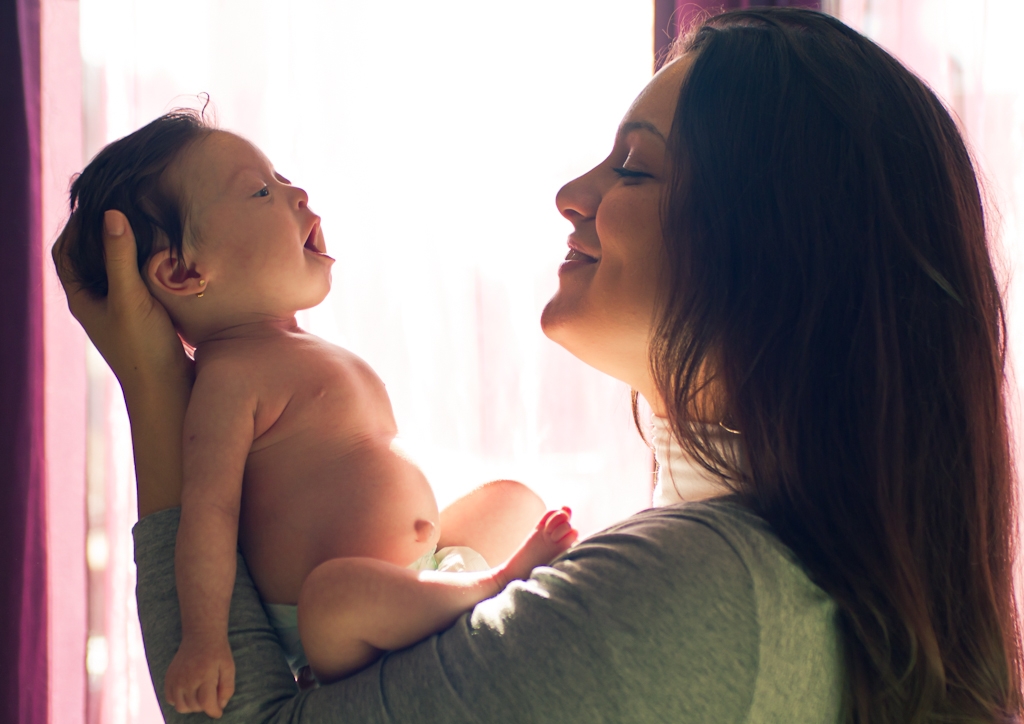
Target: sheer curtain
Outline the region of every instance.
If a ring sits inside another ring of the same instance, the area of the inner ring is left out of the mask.
[[[570,227],[555,211],[554,195],[560,185],[589,169],[608,153],[619,118],[652,73],[651,3],[575,0],[494,3],[194,1],[169,4],[127,0],[81,0],[86,155],[176,105],[197,106],[206,92],[219,125],[248,137],[265,151],[280,172],[309,191],[311,207],[322,215],[329,254],[337,259],[330,298],[299,320],[308,329],[365,357],[387,384],[405,448],[425,469],[442,505],[486,480],[510,476],[529,484],[552,506],[569,505],[582,532],[589,533],[650,504],[652,458],[631,423],[628,388],[588,368],[542,336],[538,320],[543,305],[555,289]],[[158,721],[136,631],[129,529],[134,507],[130,450],[122,401],[101,360],[91,355],[89,408],[90,720],[96,722]]]

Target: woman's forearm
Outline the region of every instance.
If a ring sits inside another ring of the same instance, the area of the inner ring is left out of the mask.
[[[139,378],[121,381],[131,424],[137,483],[139,517],[180,505],[182,482],[182,430],[193,380],[190,368],[183,368],[158,381]]]

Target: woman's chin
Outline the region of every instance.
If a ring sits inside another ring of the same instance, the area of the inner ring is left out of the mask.
[[[566,346],[563,340],[571,325],[572,314],[565,307],[557,292],[547,303],[542,312],[540,322],[543,333],[551,340],[562,346]]]

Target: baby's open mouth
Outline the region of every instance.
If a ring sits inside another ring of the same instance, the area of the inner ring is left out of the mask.
[[[326,255],[326,247],[318,233],[319,229],[319,223],[316,223],[311,230],[304,244],[304,248],[319,254],[323,254]]]

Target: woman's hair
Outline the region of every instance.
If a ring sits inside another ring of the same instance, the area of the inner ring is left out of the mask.
[[[663,209],[667,259],[662,312],[651,352],[652,369],[680,443],[702,464],[726,477],[741,500],[765,519],[836,603],[845,664],[845,720],[862,724],[1017,720],[1021,710],[1021,651],[1013,582],[1017,511],[1004,397],[1005,321],[988,245],[981,196],[968,151],[952,118],[928,87],[877,45],[827,15],[799,10],[749,10],[714,16],[681,41],[675,53],[693,58],[679,96],[669,142],[673,171]],[[744,465],[722,456],[702,418],[712,414],[741,435]]]
[[[187,200],[181,190],[172,188],[163,177],[166,170],[186,149],[213,130],[201,111],[177,109],[160,117],[136,131],[106,146],[73,181],[70,191],[70,218],[62,234],[75,233],[76,242],[68,245],[66,259],[71,275],[85,289],[97,296],[106,296],[107,286],[102,236],[105,210],[118,210],[125,214],[135,235],[140,273],[154,252],[169,248],[174,259],[181,260],[187,223]]]

